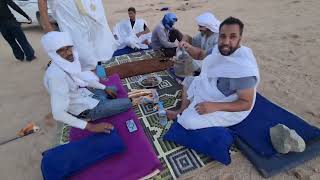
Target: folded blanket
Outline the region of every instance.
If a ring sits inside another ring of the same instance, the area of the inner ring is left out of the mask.
[[[124,47],[126,48],[116,50],[113,55],[114,56],[112,57],[119,56],[132,53],[142,51],[144,50],[140,49],[136,50],[129,47]]]
[[[79,171],[84,169],[97,162],[108,158],[117,153],[123,152],[125,148],[123,143],[121,139],[118,134],[114,130],[109,134],[97,134],[89,136],[80,140],[71,142],[71,143],[59,146],[46,151],[43,154],[43,158],[41,162],[41,168],[44,180],[62,180]]]
[[[145,60],[130,62],[114,66],[106,68],[107,75],[111,75],[116,73],[119,74],[120,78],[125,78],[133,76],[151,73],[165,70],[173,66],[173,62],[169,61],[161,61],[161,59],[147,59]]]
[[[246,119],[240,123],[234,126],[230,127],[235,133],[257,153],[261,155],[266,157],[270,157],[276,154],[276,152],[272,145],[269,132],[270,128],[280,123],[285,125],[291,129],[294,129],[304,140],[307,143],[312,140],[320,137],[320,130],[315,127],[310,125],[302,119],[280,107],[274,104],[259,94],[257,93],[255,105],[252,111]]]
[[[123,153],[102,161],[79,173],[73,176],[71,179],[80,180],[106,180],[104,179],[113,180],[125,180],[138,179],[158,170],[161,170],[161,164],[156,155],[143,130],[143,128],[132,108],[126,112],[104,119],[99,120],[98,122],[108,122],[114,125],[115,128],[119,134],[124,143],[126,147],[126,151]],[[109,85],[115,85],[118,90],[118,98],[127,97],[127,94],[124,88],[118,75],[113,75],[109,77],[108,82],[103,82],[104,84]],[[84,138],[88,136],[93,133],[83,130],[72,128],[70,134],[70,138],[71,142],[80,139]],[[130,134],[126,126],[126,120],[133,119],[138,129],[138,130]]]

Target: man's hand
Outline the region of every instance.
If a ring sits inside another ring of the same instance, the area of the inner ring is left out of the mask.
[[[217,107],[214,102],[204,102],[197,104],[195,107],[195,108],[198,113],[198,114],[202,115],[212,113],[218,111]]]
[[[117,94],[114,90],[110,89],[107,88],[105,91],[111,99],[116,99],[117,98]]]
[[[28,19],[28,23],[26,24],[32,24],[32,20],[29,16],[27,19]]]
[[[114,128],[114,126],[112,124],[108,123],[99,123],[97,124],[87,123],[87,125],[85,129],[91,132],[100,133],[110,133]]]
[[[142,34],[141,32],[139,33],[138,33],[135,35],[139,38]]]
[[[189,50],[191,46],[188,42],[182,41],[179,43],[179,47],[182,48],[184,48],[187,52]]]

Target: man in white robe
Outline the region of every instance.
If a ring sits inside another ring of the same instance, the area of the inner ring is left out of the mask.
[[[181,108],[176,111],[167,111],[168,119],[177,119],[182,126],[187,129],[199,129],[217,126],[228,127],[239,123],[247,117],[251,111],[254,105],[256,94],[256,90],[259,80],[259,71],[253,54],[250,48],[240,45],[243,29],[243,23],[238,19],[230,17],[221,23],[220,27],[218,45],[214,48],[212,53],[203,60],[203,64],[200,75],[184,82],[184,88]]]
[[[211,54],[213,48],[218,42],[219,32],[219,28],[220,22],[213,14],[209,12],[205,12],[197,17],[196,20],[198,27],[199,33],[193,37],[187,36],[189,35],[184,35],[184,36],[183,40],[179,43],[179,46],[185,48],[185,49],[189,54],[192,57],[196,60],[200,60],[204,59],[207,55]],[[196,61],[196,63],[201,63],[201,61]]]
[[[111,59],[114,52],[117,48],[117,44],[109,27],[105,14],[103,5],[101,0],[39,0],[39,9],[44,30],[47,32],[54,31],[49,21],[47,6],[47,2],[48,2],[53,14],[54,18],[57,22],[61,31],[68,32],[72,37],[75,47],[79,53],[79,59],[83,70],[91,70],[95,69],[98,61],[102,61],[105,62]]]
[[[92,132],[110,132],[114,127],[108,123],[91,123],[91,121],[87,122],[87,120],[94,120],[114,115],[126,111],[131,107],[131,101],[127,98],[116,98],[116,88],[114,87],[106,86],[100,83],[98,77],[91,71],[82,71],[78,57],[78,53],[73,47],[73,43],[70,36],[67,32],[60,32],[52,31],[43,36],[41,41],[45,50],[52,61],[45,73],[44,80],[44,85],[49,93],[51,102],[51,106],[53,117],[55,120],[63,122],[73,127],[81,129],[85,129]]]
[[[141,18],[136,18],[136,10],[133,6],[128,9],[128,13],[129,19],[120,21],[114,28],[114,33],[116,36],[117,41],[119,44],[119,49],[123,48],[127,46],[133,49],[148,49],[151,42],[151,33],[149,29],[145,20]]]

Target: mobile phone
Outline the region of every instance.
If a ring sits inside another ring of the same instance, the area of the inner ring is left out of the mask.
[[[128,130],[130,133],[134,132],[138,130],[136,125],[133,119],[128,120],[126,121],[126,125],[128,129]]]

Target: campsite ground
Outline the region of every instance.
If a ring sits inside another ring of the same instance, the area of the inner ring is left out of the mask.
[[[222,20],[231,15],[242,19],[245,24],[243,39],[243,44],[252,48],[260,67],[261,75],[261,82],[259,88],[259,92],[276,103],[300,116],[313,125],[320,127],[320,50],[320,23],[319,19],[320,13],[320,0],[314,0],[225,0],[221,1],[213,0],[169,0],[165,1],[155,0],[126,0],[105,0],[104,2],[110,28],[119,20],[127,17],[126,13],[128,6],[134,6],[138,11],[138,16],[144,18],[148,23],[151,30],[159,22],[164,12],[157,10],[163,7],[168,7],[177,14],[179,19],[177,27],[185,33],[192,34],[196,33],[197,29],[195,17],[204,11],[212,11],[218,19]],[[36,51],[38,59],[30,63],[26,62],[22,63],[15,60],[8,45],[4,39],[0,37],[0,112],[1,116],[0,139],[4,139],[12,136],[29,121],[33,121],[41,126],[42,132],[7,144],[0,147],[0,179],[7,180],[35,180],[42,179],[40,168],[41,152],[49,148],[55,134],[56,124],[47,116],[50,112],[50,105],[48,96],[42,84],[43,73],[48,60],[41,47],[40,38],[43,33],[38,26],[24,26],[25,33]],[[219,176],[226,175],[232,176],[236,179],[263,179],[244,156],[240,155],[234,158],[231,166],[207,167],[193,172],[185,177],[189,179],[213,179]],[[271,179],[296,179],[297,172],[310,178],[320,179],[320,157],[289,172],[284,172]]]

